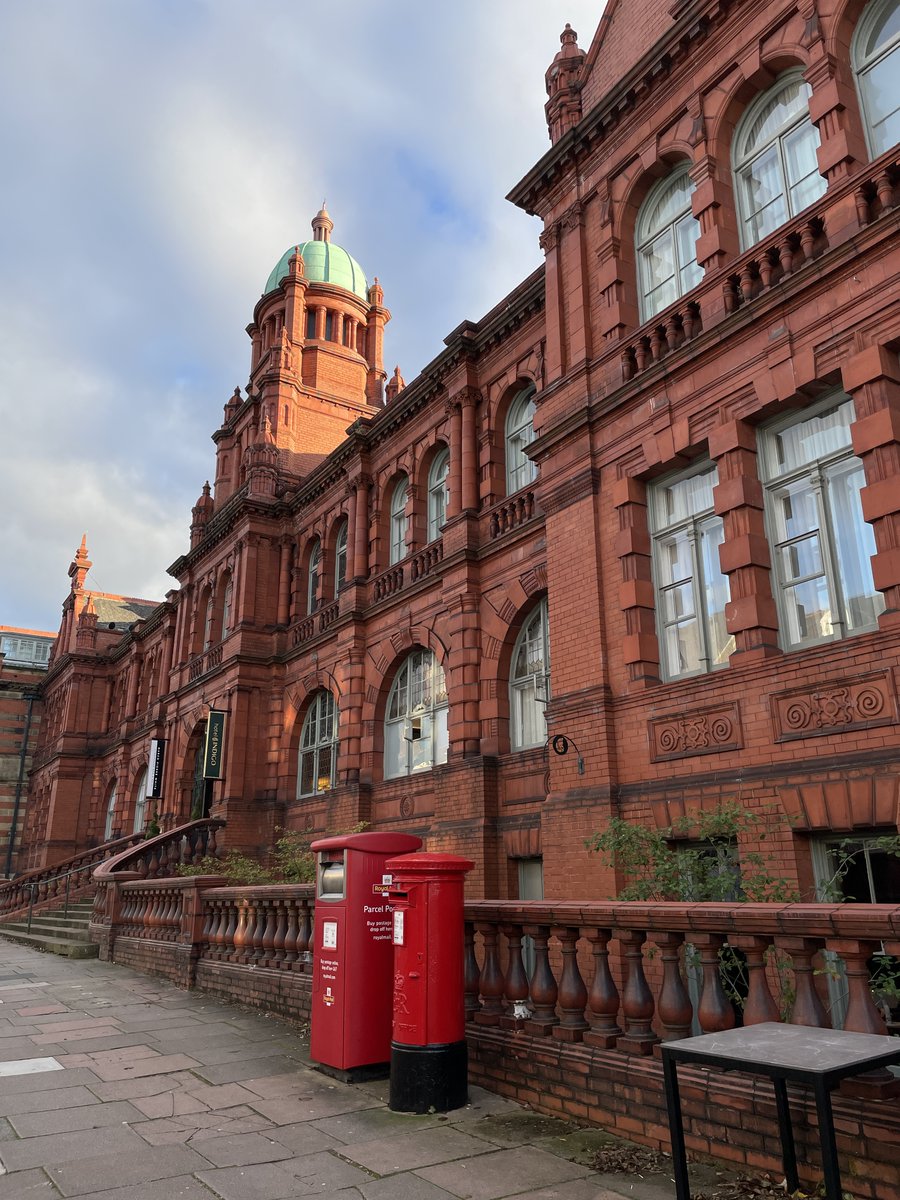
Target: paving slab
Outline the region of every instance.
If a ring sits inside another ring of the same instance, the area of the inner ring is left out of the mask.
[[[468,1105],[451,1113],[417,1116],[389,1111],[387,1080],[347,1085],[313,1069],[305,1031],[98,960],[49,959],[24,946],[11,946],[3,958],[12,978],[0,984],[0,1000],[15,999],[14,1021],[0,1008],[0,1061],[16,1074],[0,1074],[0,1165],[0,1200],[287,1200],[310,1195],[336,1200],[603,1200],[670,1200],[675,1190],[669,1182],[599,1176],[590,1169],[590,1146],[571,1125],[534,1116],[512,1102],[472,1086]],[[29,1058],[55,1057],[60,1070],[24,1075]]]

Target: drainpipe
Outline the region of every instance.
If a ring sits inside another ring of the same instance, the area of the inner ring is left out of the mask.
[[[25,774],[25,770],[35,694],[31,692],[28,696],[28,704],[19,759],[19,766],[11,825],[7,850],[4,874],[9,877],[11,870],[14,851],[18,817],[23,789]]]

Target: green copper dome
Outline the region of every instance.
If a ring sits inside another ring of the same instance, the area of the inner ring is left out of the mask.
[[[337,244],[323,239],[301,243],[299,249],[304,261],[305,275],[311,282],[322,282],[350,291],[363,300],[367,300],[367,282],[364,272],[356,260]],[[289,262],[296,248],[292,245],[282,256],[268,277],[264,293],[272,292],[289,272]]]

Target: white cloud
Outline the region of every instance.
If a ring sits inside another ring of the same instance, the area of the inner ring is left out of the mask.
[[[583,0],[555,4],[542,0],[464,0],[452,7],[402,0],[378,6],[359,0],[337,0],[325,10],[291,0],[256,5],[244,0],[45,0],[44,5],[6,5],[0,49],[0,146],[5,176],[0,201],[0,416],[5,456],[0,481],[4,566],[0,581],[0,623],[54,628],[67,588],[66,568],[84,530],[95,566],[90,581],[106,590],[159,598],[170,584],[164,568],[186,549],[191,506],[214,465],[210,438],[233,386],[246,380],[250,346],[243,331],[271,267],[286,247],[308,235],[310,219],[325,195],[336,224],[335,238],[382,280],[394,318],[385,341],[388,363],[399,362],[408,379],[442,348],[442,338],[465,317],[477,318],[538,264],[537,224],[502,199],[546,148],[543,77],[565,20],[573,21],[586,48],[603,6]]]

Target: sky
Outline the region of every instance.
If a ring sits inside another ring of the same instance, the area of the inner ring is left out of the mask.
[[[457,0],[451,5],[409,0],[333,0],[327,5],[292,0],[0,0],[0,625],[56,631],[69,585],[67,569],[84,533],[93,565],[87,584],[96,590],[160,601],[176,584],[166,570],[188,547],[191,508],[214,469],[213,434],[232,389],[248,382],[250,342],[244,331],[270,271],[285,249],[311,236],[309,223],[324,198],[335,224],[332,237],[381,281],[393,319],[386,331],[385,364],[411,380],[443,347],[443,338],[464,319],[478,319],[540,263],[539,223],[503,197],[549,147],[544,114],[544,75],[569,20],[586,50],[603,9],[602,0]]]

